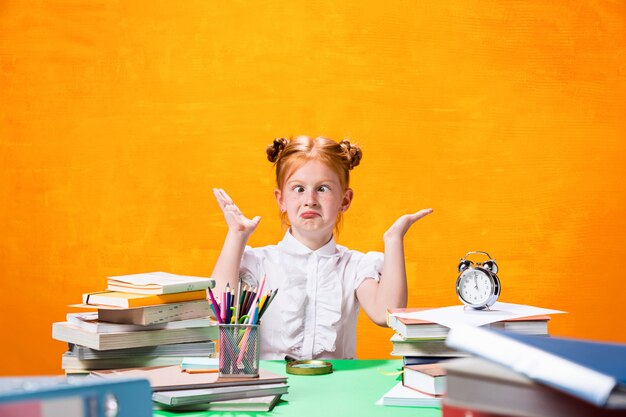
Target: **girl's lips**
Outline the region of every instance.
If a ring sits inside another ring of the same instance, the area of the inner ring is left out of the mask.
[[[316,212],[309,211],[301,214],[301,217],[306,219],[308,218],[319,217],[320,215],[320,214]]]

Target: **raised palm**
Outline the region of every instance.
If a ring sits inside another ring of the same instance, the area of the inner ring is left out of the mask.
[[[428,214],[432,213],[432,209],[424,209],[412,214],[407,214],[400,217],[385,233],[385,238],[398,238],[402,239],[409,229],[414,223]]]
[[[260,216],[256,216],[251,219],[247,218],[240,210],[227,193],[222,189],[213,189],[214,195],[224,215],[224,217],[230,231],[244,233],[247,237],[255,230],[260,221]]]

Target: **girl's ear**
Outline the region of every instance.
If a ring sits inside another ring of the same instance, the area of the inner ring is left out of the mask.
[[[282,197],[282,194],[280,189],[275,189],[274,191],[274,195],[278,205],[281,212],[285,212],[286,210]]]
[[[343,200],[342,198],[341,212],[343,212],[347,211],[350,205],[354,195],[352,188],[348,188],[344,193]]]

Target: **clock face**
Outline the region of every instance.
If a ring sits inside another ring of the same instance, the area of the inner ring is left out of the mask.
[[[459,278],[458,289],[459,296],[467,303],[473,305],[479,305],[486,304],[494,293],[494,284],[491,278],[485,273],[476,269],[470,269],[463,272]]]

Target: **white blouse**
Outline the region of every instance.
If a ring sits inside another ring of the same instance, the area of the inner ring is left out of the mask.
[[[315,359],[319,358],[338,359],[356,358],[356,326],[360,306],[355,291],[366,278],[379,280],[383,262],[383,254],[379,252],[361,253],[336,244],[334,238],[318,250],[313,251],[297,240],[288,231],[278,244],[255,248],[246,246],[241,262],[240,277],[245,284],[256,286],[265,274],[266,281],[263,293],[278,289],[278,294],[264,313],[261,322],[261,359],[284,359],[287,355],[297,359]]]

